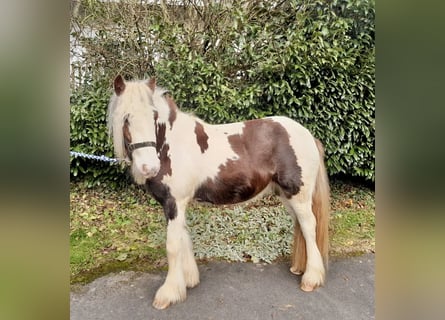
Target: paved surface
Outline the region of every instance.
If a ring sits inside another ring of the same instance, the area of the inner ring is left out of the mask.
[[[321,320],[325,319],[346,320],[374,319],[374,254],[369,254],[330,262],[326,285],[309,294],[297,289],[302,277],[291,274],[286,263],[268,265],[248,263],[233,263],[217,262],[199,266],[201,282],[196,288],[187,290],[187,298],[185,302],[171,306],[167,309],[159,311],[151,306],[152,300],[158,287],[163,283],[166,273],[154,274],[135,272],[123,272],[102,277],[87,285],[75,289],[71,294],[71,320],[108,319],[130,320],[187,319],[307,319]]]

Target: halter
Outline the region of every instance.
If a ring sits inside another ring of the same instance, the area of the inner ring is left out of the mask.
[[[128,157],[132,162],[132,152],[137,149],[147,147],[152,147],[156,148],[157,147],[156,142],[152,141],[147,141],[135,143],[128,143],[125,141],[126,148],[128,153]]]
[[[146,142],[142,142],[127,144],[128,152],[131,153],[135,150],[141,148],[148,147],[152,147],[156,148],[156,142],[152,141],[144,141]]]

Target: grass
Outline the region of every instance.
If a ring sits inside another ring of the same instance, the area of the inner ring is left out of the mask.
[[[331,204],[330,237],[331,244],[330,253],[331,256],[336,256],[355,255],[363,253],[375,251],[375,198],[374,192],[366,188],[338,182],[332,185]]]
[[[102,188],[88,189],[79,184],[72,183],[70,195],[70,243],[71,249],[70,256],[71,283],[88,282],[101,275],[117,270],[132,270],[151,271],[165,269],[167,265],[165,250],[166,223],[161,207],[154,202],[152,198],[133,185],[118,191]],[[279,201],[274,197],[269,197],[241,206],[227,206],[217,207],[192,204],[187,213],[187,221],[193,242],[196,257],[202,262],[212,259],[235,261],[272,262],[280,258],[289,256],[292,238],[292,221]],[[366,188],[334,181],[331,185],[332,191],[332,208],[330,226],[331,256],[355,255],[366,252],[373,252],[375,248],[375,209],[374,192]]]

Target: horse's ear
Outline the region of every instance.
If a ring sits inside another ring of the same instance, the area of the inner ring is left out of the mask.
[[[154,93],[156,86],[156,81],[155,77],[153,77],[149,79],[147,83],[147,85]]]
[[[115,78],[114,83],[114,88],[116,95],[120,95],[125,89],[125,82],[122,76],[120,75],[119,75]]]

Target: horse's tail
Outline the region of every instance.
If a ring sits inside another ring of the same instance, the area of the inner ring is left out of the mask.
[[[316,218],[317,223],[316,230],[316,242],[322,257],[327,268],[328,262],[329,240],[329,232],[328,228],[329,224],[330,202],[330,191],[329,182],[324,161],[324,148],[321,142],[317,138],[315,140],[320,156],[320,164],[318,172],[314,191],[312,197],[312,210]]]
[[[315,185],[312,197],[312,211],[316,219],[316,243],[326,267],[328,266],[329,234],[328,228],[329,224],[330,198],[330,190],[328,178],[324,162],[324,148],[321,142],[317,139],[315,139],[319,154],[320,162]],[[294,245],[292,257],[291,259],[292,263],[291,271],[298,274],[304,272],[306,268],[307,255],[304,238],[298,222],[294,223]]]

